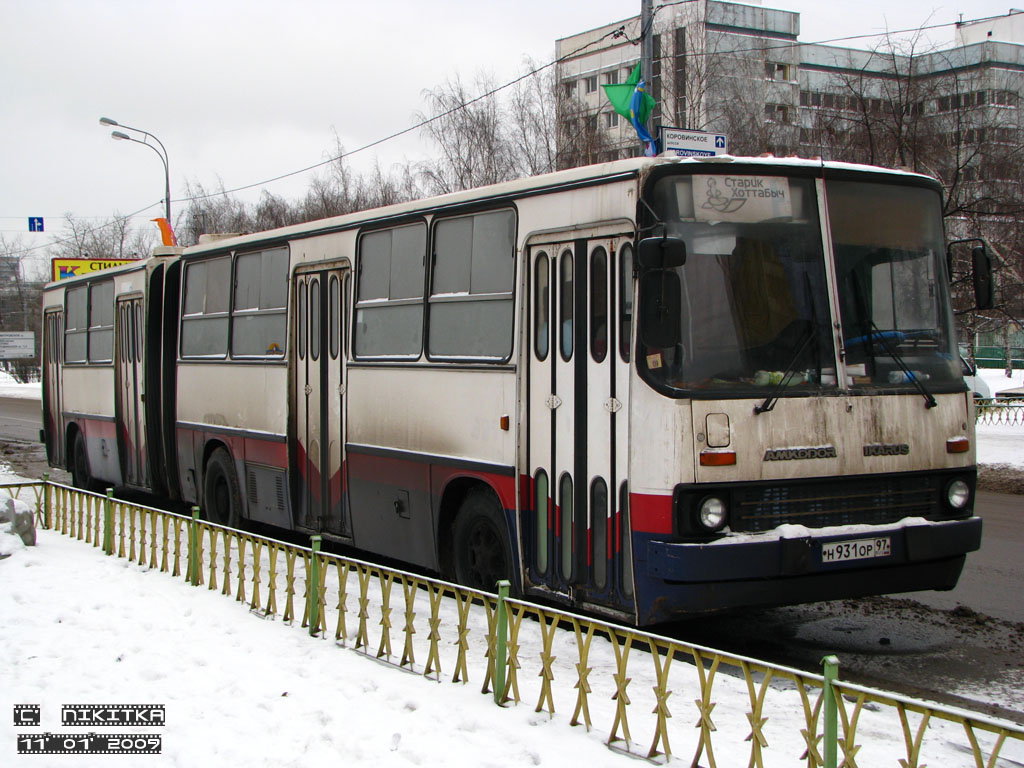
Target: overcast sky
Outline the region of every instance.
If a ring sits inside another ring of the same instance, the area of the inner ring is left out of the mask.
[[[0,234],[30,247],[42,245],[57,234],[62,215],[101,219],[146,208],[145,219],[160,215],[164,172],[156,154],[143,146],[114,141],[97,120],[102,116],[154,133],[165,145],[170,157],[172,200],[184,196],[185,180],[234,189],[323,161],[332,153],[335,132],[349,150],[413,125],[415,112],[425,109],[421,92],[457,75],[470,82],[481,71],[501,84],[522,72],[527,55],[539,63],[552,60],[555,39],[638,14],[640,0],[453,0],[366,2],[321,0],[0,0]],[[1010,6],[1003,0],[783,0],[762,5],[801,12],[801,41],[902,29],[1006,13]],[[358,171],[379,158],[384,166],[426,153],[417,137],[406,137],[351,158]],[[265,186],[271,192],[292,199],[306,190],[309,174]],[[43,236],[26,232],[28,216],[45,216],[47,231]],[[952,26],[931,32],[936,42],[952,42]],[[258,188],[241,196],[255,200]],[[184,210],[184,203],[173,203],[175,213]]]

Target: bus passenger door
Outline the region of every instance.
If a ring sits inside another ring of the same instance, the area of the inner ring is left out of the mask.
[[[144,398],[142,298],[118,299],[116,306],[116,343],[115,356],[116,378],[116,427],[122,475],[126,484],[139,487],[148,487],[148,472],[146,439],[144,419]]]
[[[531,581],[572,596],[574,602],[594,602],[625,607],[631,602],[621,591],[622,573],[620,486],[626,478],[627,459],[628,365],[623,363],[620,345],[622,248],[629,255],[631,234],[533,246],[529,250],[530,288],[529,319],[527,454],[531,481],[530,524],[523,527]],[[632,269],[630,256],[625,284],[631,292]]]
[[[556,592],[568,594],[578,575],[579,539],[582,528],[576,512],[575,495],[575,366],[576,362],[575,299],[575,258],[574,243],[539,244],[529,248],[530,287],[527,314],[529,319],[527,452],[531,483],[530,524],[523,526],[526,564],[532,583],[545,585]]]
[[[45,383],[43,408],[44,414],[44,435],[46,444],[48,463],[52,466],[64,466],[65,448],[63,431],[61,373],[63,354],[63,334],[64,316],[62,311],[50,311],[45,314],[44,333],[43,379]]]
[[[293,302],[295,314],[295,382],[292,388],[298,482],[297,523],[306,528],[350,538],[351,530],[344,477],[345,393],[345,351],[348,268],[301,270],[294,281],[296,295]]]

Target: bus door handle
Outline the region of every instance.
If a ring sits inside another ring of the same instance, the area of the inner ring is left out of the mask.
[[[545,403],[549,409],[554,410],[558,408],[562,403],[562,399],[555,394],[551,394],[547,399],[546,397]]]

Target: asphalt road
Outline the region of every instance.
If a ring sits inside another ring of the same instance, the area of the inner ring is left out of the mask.
[[[920,592],[903,595],[926,605],[942,609],[952,609],[962,604],[980,613],[1013,622],[1024,622],[1024,600],[1021,596],[1024,575],[1024,496],[982,492],[977,495],[976,512],[983,520],[982,549],[969,555],[956,589],[948,592]]]
[[[29,442],[39,442],[39,432],[42,427],[41,405],[39,400],[22,398],[0,397],[0,439],[12,439]]]

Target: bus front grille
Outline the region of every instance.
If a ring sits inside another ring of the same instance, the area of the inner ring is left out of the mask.
[[[795,483],[750,486],[736,489],[733,494],[732,530],[739,532],[755,532],[769,530],[783,524],[801,525],[811,528],[841,525],[892,523],[907,517],[923,517],[933,519],[944,511],[939,502],[940,478],[934,474],[885,476],[868,478],[833,478],[826,482]]]

